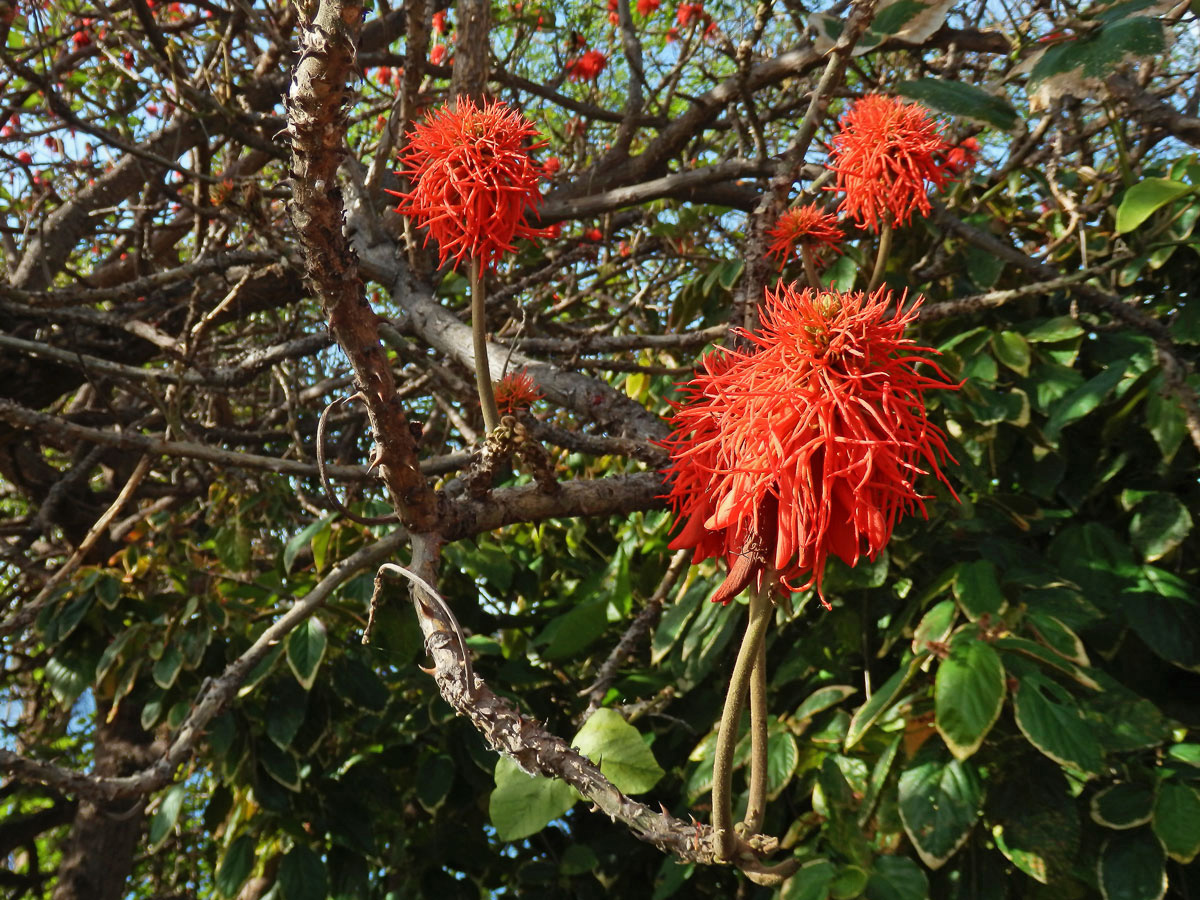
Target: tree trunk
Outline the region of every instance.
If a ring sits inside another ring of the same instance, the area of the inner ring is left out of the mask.
[[[132,865],[132,860],[142,828],[146,799],[134,801],[125,800],[110,804],[98,805],[85,801],[80,802],[69,833],[65,840],[52,900],[121,900]],[[107,705],[98,708],[94,772],[100,775],[129,775],[150,762],[153,755],[151,735],[140,726],[140,706],[127,702],[121,704],[112,722],[105,722],[108,712]]]

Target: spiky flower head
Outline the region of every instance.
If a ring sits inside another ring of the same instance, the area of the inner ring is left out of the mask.
[[[527,410],[544,396],[536,386],[525,368],[518,371],[508,372],[494,387],[494,393],[498,409],[505,414],[515,415],[520,411]]]
[[[838,249],[838,245],[844,238],[844,232],[837,226],[837,216],[826,212],[817,204],[809,204],[790,209],[783,213],[772,228],[767,231],[767,235],[774,239],[767,252],[781,257],[781,269],[798,245],[818,250],[823,248]]]
[[[928,192],[930,186],[940,189],[954,174],[944,166],[945,153],[953,146],[943,137],[941,126],[923,106],[880,95],[869,95],[856,101],[839,119],[839,132],[833,137],[831,167],[836,173],[836,190],[846,192],[839,211],[875,231],[883,223],[905,225],[915,210],[926,216],[931,210]]]
[[[821,589],[826,559],[833,554],[853,567],[863,554],[873,559],[888,541],[899,517],[915,510],[926,511],[915,481],[929,472],[946,484],[940,465],[949,457],[941,431],[926,418],[924,391],[955,387],[926,355],[936,352],[902,336],[916,318],[920,300],[904,311],[884,286],[874,293],[801,290],[781,282],[774,291],[767,290],[760,332],[740,332],[751,345],[747,351],[720,349],[704,359],[703,370],[684,386],[685,401],[675,407],[672,433],[664,443],[670,454],[668,499],[683,526],[669,546],[694,549],[693,562],[716,556],[726,557],[731,573],[712,599],[726,603],[754,579],[775,578],[788,590]],[[919,362],[928,366],[928,374],[916,370]]]
[[[506,252],[513,252],[515,239],[546,236],[546,230],[528,226],[524,216],[542,202],[537,185],[544,169],[531,159],[530,152],[544,146],[535,127],[520,112],[497,100],[478,107],[470,98],[458,97],[454,106],[444,105],[413,128],[402,161],[413,188],[409,193],[395,195],[402,199],[396,211],[411,217],[437,241],[441,264],[452,258],[455,269],[465,256],[492,267]]]

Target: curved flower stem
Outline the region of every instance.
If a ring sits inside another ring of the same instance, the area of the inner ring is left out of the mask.
[[[737,742],[741,713],[751,674],[758,658],[759,647],[763,642],[770,612],[769,590],[751,589],[749,615],[746,631],[736,659],[720,722],[713,771],[712,804],[713,827],[717,835],[717,850],[719,858],[729,860],[733,855],[739,836],[733,831],[731,792],[733,752]]]
[[[470,268],[471,320],[476,381],[486,433],[490,433],[498,427],[500,418],[492,383],[487,349],[486,328],[486,297],[480,259],[471,259]]]
[[[758,643],[757,653],[751,673],[749,686],[752,746],[750,760],[749,798],[745,817],[743,821],[743,833],[749,835],[760,831],[765,811],[767,788],[767,756],[768,726],[765,633]],[[769,587],[763,590],[764,595],[770,591]]]
[[[881,228],[878,250],[873,273],[867,288],[868,294],[874,291],[882,281],[886,267],[887,259],[889,255],[892,241],[892,227],[890,222],[884,222]]]
[[[806,245],[801,245],[801,254],[806,278],[810,286],[814,292],[820,291],[822,286],[818,276],[812,251],[810,247]]]

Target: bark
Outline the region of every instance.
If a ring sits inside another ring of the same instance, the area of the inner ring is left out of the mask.
[[[142,828],[146,799],[142,799],[101,802],[82,801],[77,810],[69,834],[64,843],[52,900],[121,900]],[[151,735],[140,726],[140,708],[129,702],[121,705],[111,722],[102,722],[96,732],[94,774],[101,776],[128,775],[146,765],[154,755]],[[108,716],[108,708],[103,706],[97,712],[97,719],[102,720]]]

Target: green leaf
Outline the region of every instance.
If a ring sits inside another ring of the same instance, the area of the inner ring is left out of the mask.
[[[816,690],[799,705],[792,716],[793,720],[802,723],[823,711],[840,703],[845,699],[858,691],[856,687],[849,685],[827,685]]]
[[[1053,616],[1036,613],[1028,613],[1025,621],[1039,641],[1072,662],[1085,667],[1090,665],[1082,640],[1065,623]]]
[[[833,900],[850,900],[861,895],[866,886],[869,876],[867,870],[855,865],[848,865],[840,870],[829,887],[829,897]]]
[[[666,900],[675,895],[695,871],[695,863],[682,864],[680,860],[672,855],[664,856],[654,881],[651,900]]]
[[[852,718],[844,742],[844,747],[847,751],[859,742],[873,724],[891,705],[900,695],[908,681],[925,658],[925,654],[921,654],[908,661],[880,687],[872,695],[857,711]]]
[[[1029,674],[1019,679],[1013,698],[1014,713],[1017,726],[1034,747],[1059,764],[1073,767],[1087,774],[1097,774],[1101,768],[1100,750],[1080,711],[1068,693],[1057,684],[1038,674]]]
[[[1028,376],[1032,357],[1029,343],[1025,336],[1013,331],[1001,331],[993,337],[992,344],[996,358],[1002,363],[1022,376]]]
[[[187,791],[187,784],[182,782],[174,785],[164,794],[150,821],[148,834],[151,851],[156,850],[171,833],[178,819]]]
[[[238,698],[243,697],[251,693],[254,689],[269,673],[284,651],[284,644],[280,643],[269,648],[247,676],[238,690]]]
[[[657,763],[651,750],[646,744],[638,730],[613,709],[603,708],[596,711],[573,738],[572,745],[599,765],[601,771],[618,789],[627,794],[638,794],[649,790],[662,778],[664,771]]]
[[[242,834],[229,845],[217,871],[214,882],[219,895],[226,898],[234,898],[251,871],[254,865],[256,841],[248,834]]]
[[[1069,783],[1061,768],[1046,758],[1035,755],[1018,758],[1004,781],[990,781],[989,819],[994,822],[992,834],[1001,853],[1019,869],[1043,884],[1054,882],[1071,872],[1077,864],[1081,826]]]
[[[1172,396],[1165,396],[1154,390],[1147,398],[1145,408],[1146,426],[1161,450],[1164,462],[1170,463],[1179,449],[1187,435],[1186,415],[1180,403]],[[1200,310],[1200,302],[1194,306]]]
[[[852,289],[858,273],[858,267],[852,258],[848,255],[839,255],[836,260],[825,269],[819,276],[823,286],[844,292]]]
[[[154,682],[164,689],[170,688],[174,683],[183,665],[184,659],[182,652],[176,646],[172,645],[165,648],[162,655],[152,669],[152,675]]]
[[[1182,182],[1162,178],[1150,177],[1132,186],[1125,192],[1117,210],[1116,225],[1117,233],[1126,233],[1137,228],[1160,208],[1193,191],[1192,186]]]
[[[767,749],[767,790],[769,799],[774,799],[791,781],[799,761],[799,750],[794,736],[788,730],[779,730],[769,735]]]
[[[1118,830],[1136,827],[1150,821],[1154,809],[1155,799],[1155,792],[1150,785],[1126,782],[1112,785],[1100,791],[1091,798],[1090,811],[1092,819],[1099,824],[1112,829]]]
[[[293,792],[300,791],[302,784],[299,765],[296,757],[291,752],[281,749],[270,740],[258,742],[256,746],[256,755],[263,769],[272,779]]]
[[[325,864],[319,855],[307,846],[296,844],[282,858],[277,876],[283,900],[325,900],[329,890],[328,877]]]
[[[1133,545],[1147,562],[1153,562],[1165,556],[1181,544],[1191,531],[1193,526],[1192,516],[1185,505],[1174,494],[1163,492],[1152,492],[1137,505],[1130,526],[1130,537]]]
[[[311,523],[298,533],[287,541],[283,550],[282,559],[285,575],[290,573],[296,558],[318,533],[330,526],[337,514],[333,513]]]
[[[1006,604],[998,579],[995,566],[991,561],[980,560],[960,565],[954,586],[954,596],[965,613],[971,621],[978,621],[983,615],[998,616]]]
[[[435,812],[444,802],[454,784],[456,768],[454,761],[449,755],[443,753],[432,755],[423,760],[417,772],[417,797],[423,808],[430,813]]]
[[[1153,811],[1153,829],[1170,857],[1186,865],[1191,863],[1200,852],[1200,793],[1193,786],[1168,780],[1160,785]]]
[[[939,602],[929,609],[915,628],[912,643],[912,652],[919,653],[928,650],[931,643],[939,644],[945,642],[952,630],[958,611],[955,601],[947,599]]]
[[[91,683],[91,676],[95,669],[95,659],[73,650],[63,650],[47,660],[44,666],[44,677],[55,699],[65,708],[70,708]]]
[[[311,689],[327,646],[327,632],[325,626],[316,616],[312,616],[294,629],[287,639],[287,662],[298,682],[307,690]]]
[[[559,865],[559,871],[567,876],[583,874],[598,868],[599,860],[594,850],[585,844],[571,844],[563,853]]]
[[[84,618],[96,599],[96,592],[87,590],[54,611],[44,629],[44,638],[47,644],[55,644],[63,640],[71,634]]]
[[[928,879],[924,871],[911,859],[905,856],[879,856],[874,861],[873,872],[867,885],[865,896],[870,900],[928,900],[930,893]]]
[[[1100,28],[1083,37],[1065,41],[1049,47],[1031,69],[1029,79],[1029,90],[1033,89],[1038,83],[1057,76],[1070,75],[1076,78],[1103,79],[1124,62],[1142,57],[1154,57],[1164,52],[1165,42],[1162,26],[1159,22],[1148,17],[1132,17]]]
[[[863,827],[870,821],[875,805],[881,794],[904,739],[903,731],[896,733],[890,742],[876,758],[863,797],[858,816],[858,824]]]
[[[561,780],[528,775],[510,758],[502,756],[497,762],[494,774],[496,786],[489,799],[489,816],[500,841],[515,841],[541,831],[549,823],[565,814],[574,804],[578,795],[571,787]]]
[[[651,644],[651,664],[656,666],[662,661],[681,638],[688,623],[700,609],[705,600],[705,588],[699,580],[691,585],[683,596],[674,603],[665,606],[653,636]]]
[[[836,869],[832,862],[827,859],[817,859],[805,863],[784,883],[780,891],[779,900],[827,900],[830,887],[836,874]]]
[[[975,753],[998,718],[1003,707],[1005,695],[1005,670],[996,651],[984,641],[973,640],[954,644],[949,655],[938,667],[935,683],[936,728],[953,755],[960,760],[965,760]]]
[[[1082,685],[1092,690],[1099,690],[1099,685],[1089,672],[1071,662],[1061,655],[1052,651],[1041,645],[1025,638],[1011,637],[1000,637],[993,642],[993,646],[1007,653],[1016,653],[1035,660],[1072,678]]]
[[[917,100],[929,108],[958,117],[973,119],[1003,131],[1012,131],[1019,122],[1018,113],[1006,99],[963,81],[925,78],[898,83],[895,87],[896,92],[911,99]]]
[[[1102,689],[1080,699],[1082,708],[1102,749],[1107,752],[1124,752],[1160,746],[1171,739],[1172,723],[1155,705],[1102,672],[1096,671],[1096,679]]]
[[[1028,342],[1035,343],[1056,343],[1081,336],[1085,332],[1076,319],[1070,316],[1061,316],[1040,322],[1024,334]]]
[[[271,700],[265,711],[265,733],[279,748],[285,749],[290,746],[306,717],[308,696],[306,692],[291,679],[281,679],[272,685]]]
[[[106,678],[114,665],[119,662],[126,647],[132,639],[141,635],[143,629],[140,624],[135,624],[119,634],[105,649],[96,665],[95,680],[99,683]]]
[[[588,646],[608,628],[607,598],[582,602],[553,619],[535,639],[535,644],[543,646],[542,656],[550,661],[573,657]]]
[[[1125,617],[1131,627],[1156,655],[1177,666],[1192,671],[1200,671],[1200,611],[1187,583],[1166,571],[1147,565],[1140,569],[1137,583],[1120,594]]]
[[[1113,835],[1101,848],[1097,868],[1099,887],[1104,900],[1158,900],[1165,895],[1167,884],[1165,865],[1165,855],[1162,845],[1150,828],[1141,828]]]
[[[1064,428],[1082,418],[1099,406],[1102,401],[1116,386],[1124,375],[1128,364],[1124,362],[1109,364],[1104,371],[1085,382],[1079,387],[1057,402],[1051,407],[1049,420],[1042,431],[1051,442],[1056,442]]]
[[[904,829],[927,867],[937,870],[966,842],[976,821],[982,813],[983,788],[974,766],[961,760],[951,758],[934,742],[927,742],[900,776],[898,784],[899,810]]]

